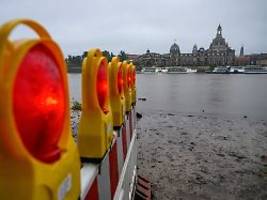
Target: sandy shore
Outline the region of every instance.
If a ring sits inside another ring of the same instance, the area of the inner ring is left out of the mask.
[[[138,125],[138,134],[140,145],[138,159],[138,173],[148,178],[152,182],[153,198],[162,200],[169,199],[199,200],[206,199],[218,200],[245,199],[267,199],[267,122],[263,121],[254,121],[248,118],[240,117],[211,115],[203,113],[195,115],[194,114],[172,113],[156,113],[145,115],[144,114]]]

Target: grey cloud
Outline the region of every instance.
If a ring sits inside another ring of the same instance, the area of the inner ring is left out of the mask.
[[[117,53],[122,49],[131,53],[144,53],[148,47],[151,51],[163,53],[168,51],[175,38],[182,52],[190,52],[194,44],[207,48],[215,35],[218,24],[221,23],[223,30],[223,34],[230,46],[234,48],[238,52],[241,44],[245,45],[246,53],[261,52],[267,52],[267,39],[266,41],[267,29],[266,23],[267,17],[267,1],[263,0],[181,0],[160,0],[156,1],[148,0],[136,0],[134,1],[126,0],[72,1],[58,1],[48,0],[44,1],[26,0],[17,1],[7,0],[0,0],[0,24],[12,18],[25,17],[35,19],[44,25],[62,48],[65,54],[79,54],[85,50],[92,47],[97,47],[110,50]],[[17,37],[26,35],[26,32],[21,30],[17,32]]]

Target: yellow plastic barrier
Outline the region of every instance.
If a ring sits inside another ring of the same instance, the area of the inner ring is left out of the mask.
[[[110,91],[110,101],[113,119],[113,126],[116,127],[120,127],[122,126],[124,122],[125,108],[125,100],[123,86],[123,74],[122,63],[120,62],[119,61],[118,57],[113,57],[111,62],[109,64],[109,69],[110,85],[109,83]]]
[[[132,81],[131,87],[132,93],[132,105],[136,105],[136,69],[135,65],[131,62],[130,65],[131,73],[132,79],[131,77]]]
[[[66,68],[63,56],[59,47],[52,39],[44,28],[36,22],[25,19],[21,19],[8,22],[0,27],[0,125],[0,199],[19,199],[24,200],[39,199],[37,200],[65,199],[70,200],[78,198],[80,193],[80,164],[78,151],[71,135],[69,105],[69,99]],[[29,27],[35,31],[40,38],[15,41],[9,41],[9,35],[14,28],[21,24]]]
[[[131,111],[132,101],[132,88],[131,90],[132,79],[130,65],[127,61],[123,61],[123,62],[122,66],[123,70],[124,92],[125,98],[126,112],[130,112]]]
[[[78,144],[81,157],[85,159],[101,159],[105,154],[112,142],[113,134],[112,114],[110,106],[108,66],[107,59],[104,57],[99,49],[93,49],[88,52],[87,57],[83,60],[82,69],[82,111],[81,118],[79,126],[78,135]]]

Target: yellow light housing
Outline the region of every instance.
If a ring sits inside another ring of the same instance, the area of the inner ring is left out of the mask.
[[[81,118],[78,131],[78,143],[80,154],[83,159],[101,159],[105,154],[110,146],[112,142],[113,136],[113,131],[112,114],[110,106],[109,83],[108,66],[107,59],[104,57],[99,49],[93,49],[88,51],[87,56],[83,61],[82,66],[82,111]]]
[[[109,64],[109,75],[110,85],[109,83],[110,89],[110,103],[112,112],[113,120],[113,126],[118,128],[122,126],[124,122],[125,108],[125,101],[123,85],[124,85],[123,72],[122,63],[120,62],[119,61],[118,57],[113,57],[110,63]]]
[[[1,126],[0,133],[0,199],[17,199],[28,200],[39,199],[37,200],[65,199],[70,200],[79,198],[80,192],[80,161],[77,147],[72,137],[70,125],[69,100],[67,73],[63,55],[59,47],[52,39],[46,30],[39,24],[31,20],[23,19],[17,19],[4,24],[0,28],[0,91],[1,95],[0,102],[0,122]],[[17,41],[10,41],[9,34],[19,25],[24,25],[29,27],[35,31],[39,36],[39,38],[33,39],[25,39]]]
[[[131,86],[132,92],[132,105],[135,106],[136,104],[136,68],[135,66],[131,61],[130,66],[132,77],[132,88]]]
[[[131,111],[132,101],[132,87],[131,89],[132,80],[130,64],[126,61],[123,61],[122,65],[123,71],[124,88],[125,104],[126,108],[126,112],[130,112]]]

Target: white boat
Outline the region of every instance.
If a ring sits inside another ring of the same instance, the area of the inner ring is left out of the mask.
[[[190,73],[196,73],[197,71],[197,69],[195,69],[187,68],[187,72]]]
[[[170,67],[167,69],[167,73],[170,74],[186,74],[191,73],[195,73],[198,71],[195,69],[193,69],[185,67]]]
[[[267,67],[253,66],[249,66],[251,67],[245,67],[244,70],[244,74],[267,74]]]
[[[155,67],[146,67],[142,69],[142,72],[145,74],[154,74],[159,72],[159,69]]]
[[[244,67],[234,66],[235,67],[230,67],[229,73],[234,74],[240,74],[244,73],[245,69],[244,71]]]
[[[214,71],[208,72],[205,73],[216,74],[229,74],[229,68],[224,66],[218,66],[220,67],[216,67],[212,70]]]
[[[161,71],[163,73],[167,73],[168,71],[168,69],[166,68],[162,68]]]

